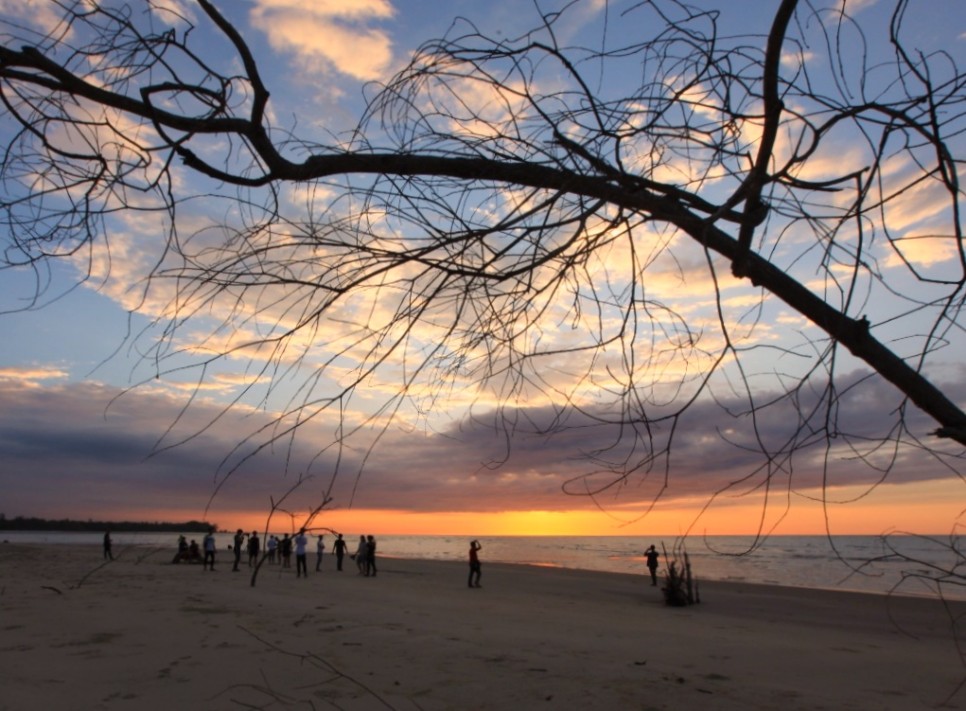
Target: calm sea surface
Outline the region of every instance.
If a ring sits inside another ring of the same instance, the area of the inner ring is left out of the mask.
[[[923,582],[922,576],[952,575],[941,591],[948,598],[966,599],[966,546],[959,537],[892,536],[887,538],[864,536],[774,536],[756,545],[751,537],[721,536],[687,540],[686,547],[695,577],[702,579],[816,588],[913,595],[936,595],[936,584]],[[678,538],[657,536],[645,539],[637,537],[494,537],[482,539],[481,560],[485,562],[502,562],[645,575],[643,552],[648,545],[666,546],[670,556],[683,552]],[[453,536],[382,536],[378,538],[379,555],[385,557],[464,561],[467,556],[469,538]],[[25,532],[0,531],[0,542],[101,545],[102,533]],[[116,553],[129,546],[175,550],[177,533],[112,533]],[[220,551],[228,550],[232,534],[217,534]],[[350,552],[354,551],[359,536],[346,535]],[[325,535],[327,550],[331,551],[332,535]],[[201,541],[201,534],[186,534],[186,538]]]

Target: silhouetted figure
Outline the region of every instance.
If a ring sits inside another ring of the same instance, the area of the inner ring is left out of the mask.
[[[469,552],[469,568],[468,587],[481,587],[480,583],[481,571],[481,564],[479,559],[478,552],[482,547],[478,540],[473,540],[470,545]]]
[[[657,571],[659,564],[659,555],[653,543],[647,550],[645,554],[646,560],[646,565],[650,573],[653,587],[657,585]]]
[[[307,578],[307,559],[306,561],[308,539],[305,535],[305,530],[303,527],[294,539],[296,559],[297,569],[297,577],[303,575]]]
[[[213,529],[206,534],[203,540],[202,546],[204,554],[203,565],[203,571],[209,569],[213,572],[214,570],[216,547]]]
[[[338,572],[343,570],[343,559],[345,555],[347,546],[343,538],[342,534],[337,534],[337,539],[333,545],[333,549],[336,557],[337,567]]]
[[[365,536],[361,535],[357,549],[354,558],[358,568],[359,574],[365,574],[366,569],[367,551],[368,545]]]
[[[325,548],[324,539],[323,535],[319,535],[317,541],[316,548],[317,558],[315,571],[319,573],[321,566],[323,557],[323,553]]]
[[[104,535],[103,542],[103,555],[104,559],[113,561],[112,548],[112,540],[110,535],[110,531],[106,531]]]
[[[260,552],[260,542],[257,531],[253,531],[249,537],[248,546],[248,564],[250,568],[257,564],[257,560]]]
[[[278,547],[278,541],[275,535],[271,535],[267,542],[267,551],[268,559],[270,564],[275,564],[276,560],[276,556]]]
[[[234,572],[238,572],[243,548],[245,535],[241,529],[238,529],[233,538],[233,546],[234,559],[232,571]]]
[[[196,540],[192,539],[188,548],[188,559],[190,563],[196,563],[202,561],[202,557],[201,555],[199,546]]]
[[[283,568],[291,568],[292,540],[289,536],[289,534],[285,534],[279,543],[279,551],[281,558]]]
[[[188,546],[186,538],[182,535],[180,535],[177,544],[177,551],[172,562],[175,564],[182,562],[187,562],[189,554],[188,551]]]
[[[373,536],[369,535],[367,538],[366,549],[366,554],[365,575],[375,577],[377,573],[376,562],[376,542]]]

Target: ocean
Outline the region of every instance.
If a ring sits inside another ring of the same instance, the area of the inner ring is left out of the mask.
[[[950,599],[966,599],[966,549],[960,537],[933,537],[894,535],[888,537],[868,536],[773,536],[762,541],[742,536],[718,536],[688,539],[683,543],[675,537],[593,537],[523,536],[482,538],[482,562],[499,562],[645,575],[644,550],[652,543],[679,559],[686,549],[696,580],[730,581],[798,587],[935,597],[939,593]],[[459,536],[386,536],[377,536],[379,557],[465,561],[470,539]],[[2,531],[0,542],[20,543],[101,545],[102,533]],[[174,552],[178,533],[112,533],[115,554],[130,546]],[[231,533],[218,533],[218,550],[227,551],[232,539]],[[355,550],[358,537],[346,533],[350,553]],[[327,550],[331,552],[332,534],[325,536]],[[193,533],[185,537],[201,541],[201,534]],[[934,580],[945,577],[941,589]]]

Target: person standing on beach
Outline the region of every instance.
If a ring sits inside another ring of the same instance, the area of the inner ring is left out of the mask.
[[[267,551],[268,559],[270,564],[274,564],[276,561],[276,554],[278,543],[276,536],[271,535],[267,542]]]
[[[650,573],[653,587],[657,585],[657,571],[659,564],[659,555],[654,544],[652,544],[645,553],[646,561],[646,565]]]
[[[257,564],[258,556],[260,552],[260,542],[257,531],[253,531],[249,537],[248,546],[248,564],[250,568]]]
[[[369,535],[367,538],[366,551],[365,575],[375,577],[377,573],[376,562],[376,542],[373,535]]]
[[[342,534],[337,534],[337,539],[334,544],[334,550],[336,557],[337,567],[337,571],[342,571],[343,561],[347,546],[343,538]]]
[[[292,540],[288,534],[284,534],[283,537],[279,543],[279,553],[281,558],[282,568],[291,568]]]
[[[298,533],[294,540],[295,548],[297,571],[297,577],[304,575],[307,579],[307,548],[308,540],[305,534],[305,529],[303,528]]]
[[[172,561],[173,564],[177,564],[183,561],[188,562],[188,544],[185,536],[179,535],[177,542],[177,551]]]
[[[469,564],[470,568],[468,582],[468,587],[473,588],[480,588],[481,564],[479,559],[478,552],[482,547],[478,540],[473,540],[470,545],[469,554]]]
[[[367,550],[367,542],[365,536],[361,534],[358,546],[354,557],[358,570],[359,574],[364,574],[366,570]]]
[[[113,561],[112,548],[112,540],[110,535],[110,531],[106,531],[104,535],[103,542],[103,555],[104,559]]]
[[[320,572],[323,557],[323,553],[325,548],[324,539],[323,535],[319,535],[317,541],[316,550],[317,556],[316,569],[315,567],[316,572]]]
[[[213,528],[204,537],[202,546],[204,551],[203,566],[203,571],[210,568],[211,571],[214,572],[216,546]]]
[[[233,545],[234,561],[232,571],[235,572],[239,572],[239,566],[241,558],[243,545],[244,545],[244,534],[242,529],[237,529],[237,531],[233,538]]]

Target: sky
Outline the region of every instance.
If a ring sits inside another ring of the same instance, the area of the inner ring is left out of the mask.
[[[585,390],[607,380],[603,370],[583,382],[574,375],[589,367],[564,354],[542,366],[548,389],[538,394],[525,387],[504,404],[493,381],[478,389],[468,375],[440,385],[428,376],[404,403],[391,399],[407,363],[390,359],[337,413],[330,409],[302,424],[295,437],[264,444],[278,417],[295,403],[322,397],[359,364],[359,351],[343,346],[366,320],[383,318],[385,305],[362,296],[320,329],[296,340],[287,356],[273,361],[265,351],[245,349],[199,367],[216,350],[231,346],[249,332],[273,333],[258,315],[278,315],[284,304],[259,312],[240,299],[232,305],[219,300],[173,331],[165,330],[172,297],[171,285],[145,285],[165,227],[135,212],[109,220],[110,250],[52,264],[39,304],[32,306],[37,274],[24,269],[0,272],[0,354],[0,514],[49,518],[212,521],[224,528],[286,530],[299,526],[324,498],[332,498],[312,524],[344,532],[482,535],[868,534],[902,531],[944,535],[955,528],[965,507],[963,468],[913,447],[868,449],[844,439],[802,451],[790,469],[764,480],[748,419],[728,420],[721,412],[742,410],[742,393],[728,388],[726,367],[711,397],[698,398],[676,436],[666,473],[662,465],[587,495],[607,478],[600,463],[633,455],[619,425],[605,420],[600,397]],[[539,23],[533,4],[510,0],[438,3],[425,0],[237,0],[217,3],[251,46],[272,96],[269,108],[272,122],[320,144],[356,125],[374,82],[388,81],[423,42],[469,26],[457,17],[469,18],[482,34],[510,38]],[[763,400],[799,367],[788,354],[807,349],[809,325],[787,307],[767,301],[746,283],[723,282],[727,308],[761,315],[748,337],[763,345],[748,355]],[[924,187],[888,215],[894,229],[909,239],[905,256],[924,273],[955,269],[958,256],[947,240],[929,238],[943,229],[941,199]],[[895,390],[844,354],[839,365],[839,419],[860,436],[886,431],[899,401]],[[704,255],[681,245],[669,258],[655,257],[649,288],[692,319],[715,319]],[[557,29],[567,43],[595,46],[635,31],[638,15],[622,13],[638,3],[588,0],[572,4]],[[230,198],[210,199],[211,183],[177,170],[178,189],[201,196],[179,211],[179,232],[206,235],[206,227],[243,219]],[[926,14],[909,12],[907,31],[921,45],[944,48],[954,60],[966,60],[966,7],[949,2],[940,27]],[[929,371],[951,400],[966,405],[962,335],[953,330],[948,347],[931,361]],[[723,3],[722,32],[766,32],[770,20],[759,3]],[[51,27],[56,21],[49,3],[8,0],[0,5],[7,26]],[[157,22],[183,28],[164,7],[194,21],[198,47],[218,46],[211,26],[188,0],[157,2]],[[909,324],[888,311],[895,307],[870,287],[865,306],[883,333],[900,340]],[[296,215],[330,197],[333,186],[284,186],[282,200]],[[775,443],[791,435],[796,413],[776,406],[758,424],[758,436]],[[662,368],[692,387],[695,376],[674,374],[679,365],[653,356],[644,372],[651,395],[662,396]],[[869,0],[848,3],[856,19],[882,29],[892,4]],[[813,176],[853,158],[849,137],[843,137],[836,153],[816,156]],[[560,316],[539,335],[562,348],[573,338]],[[912,435],[927,440],[934,423],[913,409],[907,417]],[[627,255],[615,249],[594,266],[599,276],[617,268]],[[880,266],[895,270],[898,289],[917,288],[885,254]],[[627,74],[601,75],[601,91],[619,91]],[[434,330],[428,326],[413,339],[432,343]],[[806,47],[804,62],[821,62],[821,53]],[[15,126],[3,115],[0,132],[7,137]],[[391,420],[381,408],[388,401],[399,408]],[[884,482],[880,467],[891,459],[895,463]],[[805,279],[821,280],[806,264]],[[465,87],[464,101],[481,100]]]

